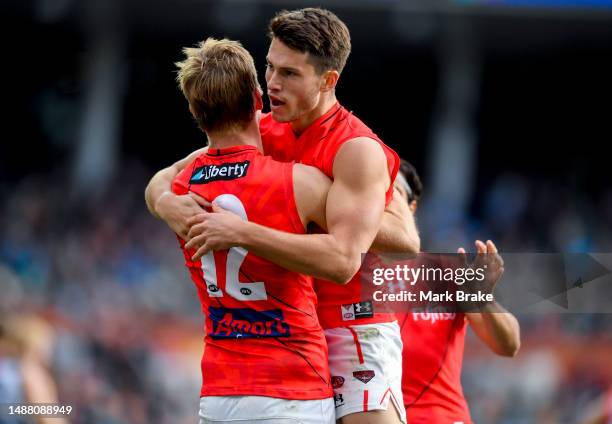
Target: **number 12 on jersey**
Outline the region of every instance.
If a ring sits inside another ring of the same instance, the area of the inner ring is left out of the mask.
[[[248,253],[248,251],[241,247],[233,247],[229,249],[226,262],[226,274],[225,290],[227,294],[236,299],[242,301],[267,300],[267,295],[264,282],[254,282],[244,283],[239,280],[239,274],[240,268]],[[218,284],[216,266],[213,252],[209,252],[201,258],[201,264],[209,297],[224,297],[223,293]],[[215,198],[214,202],[218,203],[222,208],[230,211],[238,215],[244,220],[248,220],[245,208],[239,198],[231,194],[223,194]]]

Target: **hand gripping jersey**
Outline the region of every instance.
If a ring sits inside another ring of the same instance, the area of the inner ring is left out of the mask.
[[[403,348],[402,392],[409,424],[437,423],[459,423],[468,424],[472,422],[460,381],[467,321],[463,313],[458,313],[443,306],[410,310],[404,314],[396,314],[400,325]],[[430,256],[419,256],[418,263],[410,265],[414,268],[424,265],[436,269],[441,265],[429,261],[435,260],[435,255]],[[432,283],[418,281],[414,288],[415,292],[430,290]]]
[[[192,279],[195,283],[205,318],[205,349],[202,361],[203,382],[201,396],[227,396],[254,395],[299,400],[325,399],[332,396],[324,335],[316,316],[316,299],[311,278],[287,270],[238,248],[209,253],[196,263],[190,259],[194,251],[186,251],[183,241],[179,239]],[[276,161],[259,153],[255,147],[242,145],[225,149],[211,149],[186,167],[173,182],[172,189],[177,194],[184,194],[190,191],[233,211],[246,220],[291,233],[305,233],[296,208],[293,189],[293,165]]]
[[[391,183],[386,195],[386,203],[390,202],[393,192],[393,183],[399,167],[399,156],[380,140],[376,134],[354,115],[337,103],[325,114],[314,122],[297,138],[293,132],[290,123],[280,123],[273,120],[271,114],[262,115],[260,126],[265,155],[270,155],[277,160],[285,162],[293,161],[317,167],[329,177],[333,179],[333,165],[335,156],[343,143],[358,137],[368,137],[380,143],[386,156]],[[371,299],[362,299],[360,292],[361,283],[359,272],[348,284],[343,286],[322,280],[315,280],[315,288],[319,303],[317,312],[323,328],[331,328],[349,325],[390,322],[396,318],[391,314],[373,311]]]

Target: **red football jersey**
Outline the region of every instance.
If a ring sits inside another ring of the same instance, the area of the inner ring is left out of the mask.
[[[386,156],[389,173],[392,182],[386,194],[386,203],[390,202],[393,194],[393,184],[399,168],[399,158],[396,152],[384,144],[372,130],[350,112],[337,103],[329,111],[314,122],[297,138],[293,132],[290,123],[280,123],[273,120],[271,114],[262,115],[260,126],[265,154],[284,162],[294,161],[316,167],[333,179],[333,165],[336,154],[343,143],[358,137],[368,137],[380,143]],[[370,299],[363,299],[361,295],[361,283],[359,272],[348,284],[343,286],[322,280],[315,280],[315,290],[319,299],[318,316],[323,328],[331,328],[349,325],[386,322],[395,320],[394,314],[376,313]]]
[[[448,423],[461,422],[467,424],[472,423],[467,403],[464,397],[460,380],[467,323],[464,314],[432,310],[419,312],[415,310],[399,317],[403,346],[402,392],[409,423]]]
[[[448,307],[441,306],[430,308],[414,309],[398,316],[403,344],[403,357],[402,384],[403,398],[409,423],[451,423],[460,422],[466,424],[472,423],[467,403],[464,397],[460,381],[467,321],[464,314],[450,311]],[[418,281],[411,290],[415,292],[431,290],[431,283]],[[427,256],[416,260],[422,263],[428,260]],[[411,267],[416,268],[421,265],[418,262]]]
[[[194,251],[187,251],[179,238],[192,279],[195,283],[205,317],[205,350],[202,360],[203,382],[201,396],[257,395],[299,400],[322,399],[332,396],[327,358],[327,348],[323,332],[316,315],[316,299],[311,278],[292,272],[254,255],[239,247],[207,254],[200,261],[194,262],[190,259]],[[259,153],[254,146],[238,146],[225,149],[211,149],[186,167],[173,182],[173,191],[179,195],[191,191],[240,215],[243,219],[283,231],[304,234],[305,230],[300,220],[294,198],[293,183],[293,165],[276,161]]]

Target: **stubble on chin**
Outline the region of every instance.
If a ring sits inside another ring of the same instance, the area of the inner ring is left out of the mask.
[[[272,113],[272,118],[276,121],[282,123],[291,122],[291,120],[287,115],[283,115],[273,112]]]

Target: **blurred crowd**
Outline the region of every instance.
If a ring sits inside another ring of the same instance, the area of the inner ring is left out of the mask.
[[[491,238],[507,252],[610,252],[612,248],[612,188],[606,187],[597,194],[588,194],[560,177],[524,176],[509,172],[503,172],[487,187],[484,193],[475,193],[471,213],[460,215],[447,208],[443,199],[427,202],[427,186],[425,181],[425,211],[418,218],[425,246],[430,250],[453,251],[457,246],[471,243],[476,238]]]
[[[19,319],[36,319],[49,342],[43,357],[55,377],[61,403],[74,406],[71,421],[86,423],[177,423],[194,421],[200,383],[199,361],[202,351],[201,316],[195,291],[182,264],[182,259],[175,236],[164,226],[149,215],[144,205],[143,192],[147,173],[131,163],[125,172],[103,193],[75,195],[63,175],[32,177],[21,182],[15,187],[4,187],[0,229],[0,287],[0,325],[13,322],[19,327]],[[2,399],[3,376],[0,371],[0,403],[10,400]]]
[[[135,162],[123,164],[122,172],[104,192],[74,193],[64,171],[27,177],[14,185],[0,186],[0,403],[25,401],[17,365],[26,352],[32,352],[55,381],[59,402],[74,408],[69,420],[80,423],[193,423],[196,419],[200,381],[199,361],[202,351],[202,319],[196,292],[183,265],[176,238],[164,224],[147,214],[142,192],[153,171]],[[463,376],[465,392],[476,423],[576,423],[587,404],[612,385],[612,314],[520,314],[523,342],[520,354],[511,360],[494,357],[472,336],[467,340]],[[612,243],[612,190],[585,199],[569,189],[551,181],[528,180],[508,173],[493,181],[470,216],[457,217],[431,201],[418,217],[425,250],[451,251],[480,237],[494,239],[502,252],[575,251],[610,251]]]

